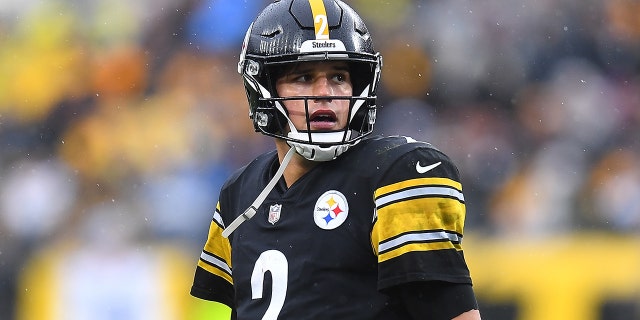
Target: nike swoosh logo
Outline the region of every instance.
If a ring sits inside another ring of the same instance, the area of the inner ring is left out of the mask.
[[[441,162],[439,162],[426,166],[421,166],[420,162],[418,161],[416,164],[416,171],[421,174],[425,173],[435,168],[441,164]]]

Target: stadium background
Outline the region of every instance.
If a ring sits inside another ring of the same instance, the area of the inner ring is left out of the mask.
[[[239,44],[248,24],[267,1],[241,0],[87,0],[3,0],[0,4],[0,319],[195,319],[224,314],[225,310],[210,311],[187,293],[220,184],[229,173],[273,144],[270,140],[252,132],[239,76],[235,73]],[[348,2],[365,17],[385,60],[377,132],[385,134],[404,134],[433,143],[456,160],[463,175],[468,212],[464,245],[485,320],[595,320],[640,319],[640,39],[640,2],[633,0],[552,0],[478,1],[354,0]]]

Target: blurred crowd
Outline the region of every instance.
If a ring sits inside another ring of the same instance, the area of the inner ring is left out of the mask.
[[[177,319],[180,307],[169,289],[164,294],[144,285],[163,279],[167,288],[184,281],[152,276],[171,269],[174,276],[190,278],[206,234],[219,187],[230,173],[263,151],[274,148],[270,139],[252,131],[243,85],[235,69],[242,39],[250,22],[269,0],[88,0],[7,0],[0,2],[0,319]],[[549,0],[483,1],[353,0],[347,1],[363,15],[384,58],[377,128],[377,134],[401,134],[428,141],[451,156],[461,171],[467,205],[466,231],[490,237],[531,238],[588,230],[640,235],[640,2],[633,0]],[[86,311],[63,308],[82,298]],[[34,314],[33,305],[40,305],[48,316]],[[111,285],[124,279],[130,289]],[[61,275],[77,275],[60,285]],[[142,311],[155,308],[153,316]]]

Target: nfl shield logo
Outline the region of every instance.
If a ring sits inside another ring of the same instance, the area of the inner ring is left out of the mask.
[[[280,218],[280,217],[282,205],[278,204],[274,204],[270,206],[270,208],[268,218],[268,222],[272,224],[273,226]]]

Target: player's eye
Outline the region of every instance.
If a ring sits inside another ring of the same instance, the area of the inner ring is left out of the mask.
[[[346,81],[347,77],[343,74],[337,74],[333,77],[335,81],[342,82]]]
[[[348,72],[338,72],[332,76],[332,80],[337,82],[342,83],[350,81],[350,77]]]
[[[292,74],[290,78],[292,82],[298,82],[302,83],[306,82],[310,82],[312,79],[311,75],[307,74]]]
[[[313,75],[309,74],[304,74],[299,77],[300,79],[300,81],[305,82],[309,82],[313,81]]]

